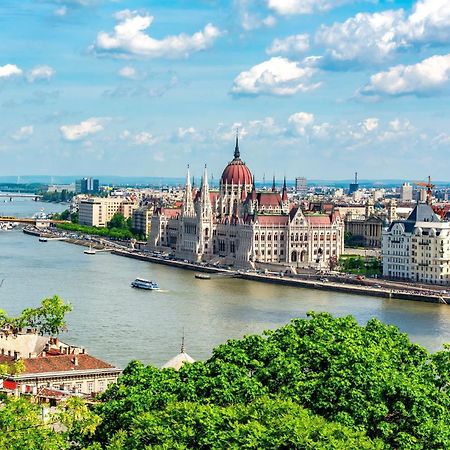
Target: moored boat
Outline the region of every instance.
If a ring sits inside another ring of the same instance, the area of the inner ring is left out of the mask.
[[[84,250],[84,253],[90,255],[94,255],[96,252],[92,247],[91,245],[89,248],[89,249]]]
[[[131,284],[132,287],[137,288],[149,290],[155,290],[159,289],[159,285],[155,282],[153,281],[140,278],[136,278]]]
[[[43,236],[39,237],[39,242],[46,242],[49,240],[45,237],[41,237]]]
[[[195,278],[204,280],[208,280],[212,278],[211,277],[209,274],[200,273],[196,273],[198,274],[195,274]]]

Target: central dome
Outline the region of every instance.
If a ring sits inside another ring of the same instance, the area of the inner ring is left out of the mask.
[[[236,137],[236,144],[234,154],[234,159],[227,165],[222,174],[221,181],[222,184],[247,185],[252,185],[252,175],[249,169],[245,164],[240,158],[240,153],[239,148],[238,137]]]

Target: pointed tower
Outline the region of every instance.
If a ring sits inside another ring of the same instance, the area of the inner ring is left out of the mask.
[[[203,217],[207,216],[207,217],[211,216],[212,212],[212,207],[210,197],[208,178],[206,163],[205,166],[202,180],[201,195],[201,213]]]
[[[185,189],[183,201],[182,215],[185,216],[193,216],[195,212],[194,207],[192,195],[192,188],[190,180],[190,175],[189,164],[187,167],[187,171]]]
[[[272,191],[272,192],[276,192],[276,188],[275,175],[273,175]]]
[[[287,188],[286,181],[286,177],[284,177],[283,187],[282,191],[281,202],[282,212],[286,214],[289,212],[289,204]]]

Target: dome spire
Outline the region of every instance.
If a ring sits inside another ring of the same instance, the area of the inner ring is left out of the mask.
[[[239,141],[239,130],[240,129],[236,128],[236,138],[234,154],[234,158],[236,159],[240,158]]]

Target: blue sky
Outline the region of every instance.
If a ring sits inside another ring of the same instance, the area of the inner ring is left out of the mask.
[[[200,174],[205,162],[216,177],[232,155],[235,129],[240,128],[242,157],[256,175],[334,179],[350,178],[355,170],[365,179],[418,179],[431,175],[434,179],[449,180],[450,122],[450,2],[446,0],[394,1],[312,0],[180,0],[176,1],[74,0],[2,0],[0,7],[0,175],[59,174],[67,175],[182,176],[189,162],[194,173]]]

